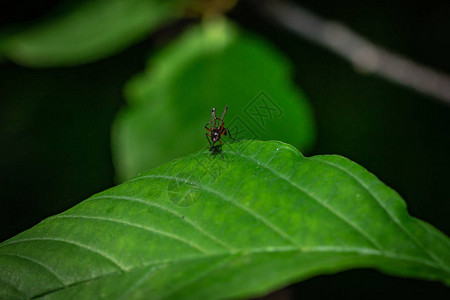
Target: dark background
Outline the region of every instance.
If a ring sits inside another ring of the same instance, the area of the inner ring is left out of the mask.
[[[152,49],[188,26],[194,20],[184,20],[171,25],[121,53],[95,63],[68,68],[30,69],[3,60],[0,66],[0,242],[32,226],[45,217],[61,212],[91,195],[114,185],[114,172],[111,159],[110,142],[110,126],[118,109],[125,104],[122,94],[122,86],[131,76],[143,70],[146,59]],[[362,165],[399,193],[406,200],[410,214],[432,224],[445,233],[450,235],[450,175],[450,106],[439,101],[374,76],[358,73],[353,66],[328,50],[312,44],[284,30],[270,20],[260,15],[252,2],[242,1],[229,14],[230,18],[248,30],[269,40],[291,60],[296,82],[309,98],[316,117],[318,136],[316,147],[306,155],[335,153],[345,156]],[[311,1],[297,1],[322,17],[340,21],[371,41],[450,75],[450,1],[398,1],[394,3],[378,1]],[[334,275],[319,276],[271,295],[271,299],[338,298],[393,298],[418,296],[429,299],[449,298],[449,290],[439,283],[391,277],[372,270],[353,270]],[[29,24],[52,11],[60,1],[9,1],[1,1],[0,27],[11,28]]]

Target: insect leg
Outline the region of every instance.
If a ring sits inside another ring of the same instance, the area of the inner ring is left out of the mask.
[[[207,122],[205,126],[205,130],[206,128],[208,131],[212,131],[210,130],[212,129],[208,128],[208,125],[215,121],[216,120],[210,120],[212,121]]]
[[[232,136],[230,130],[227,128],[225,128],[225,136],[227,133],[227,131],[230,137],[231,138],[235,141],[238,142],[240,142],[233,137]]]
[[[227,111],[228,105],[226,105],[222,114],[220,118],[220,120],[223,124],[223,120],[225,115]]]

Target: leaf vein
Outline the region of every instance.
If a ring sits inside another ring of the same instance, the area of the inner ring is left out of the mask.
[[[154,175],[151,174],[133,179],[129,181],[133,181],[140,180],[150,178],[159,178],[168,180],[172,180],[183,181],[204,190],[204,191],[209,192],[218,196],[222,199],[232,204],[248,213],[250,215],[264,224],[269,228],[275,232],[286,240],[295,245],[297,244],[296,241],[291,238],[287,233],[283,231],[275,225],[259,214],[252,210],[235,201],[224,194],[221,193],[204,185],[199,184],[188,180],[184,178],[174,176],[158,175]]]
[[[173,239],[183,243],[203,253],[208,253],[209,251],[203,248],[196,244],[191,242],[171,233],[144,226],[138,224],[120,220],[102,217],[98,217],[79,215],[58,215],[51,218],[51,220],[58,218],[72,218],[87,219],[101,221],[116,223],[132,227],[137,228],[153,233]]]
[[[355,253],[359,255],[368,255],[392,258],[421,264],[432,268],[439,269],[439,266],[427,260],[427,261],[414,257],[403,255],[387,251],[380,251],[372,248],[352,247],[326,246],[303,247],[287,246],[282,247],[267,247],[257,248],[246,251],[245,250],[227,253],[217,253],[201,256],[188,257],[171,260],[154,261],[137,267],[126,270],[123,273],[137,270],[143,268],[152,268],[152,271],[156,267],[170,264],[193,261],[197,261],[205,259],[232,256],[241,255],[245,256],[264,253],[277,253],[296,252],[308,254],[309,253]],[[83,284],[106,277],[121,274],[116,272],[112,272],[100,275],[96,277],[92,278],[88,281],[84,280],[70,284],[67,288],[73,287],[77,285]],[[53,292],[61,290],[62,289],[58,289]]]
[[[65,239],[59,238],[42,237],[40,238],[30,238],[13,240],[8,242],[3,243],[0,245],[0,249],[8,245],[19,243],[37,241],[52,241],[70,244],[89,251],[98,255],[109,261],[111,263],[116,267],[122,271],[122,272],[126,270],[127,268],[119,263],[116,259],[105,253],[97,249],[93,249],[92,247],[73,241]]]
[[[385,212],[394,222],[413,242],[415,244],[423,251],[433,260],[438,263],[442,265],[447,269],[446,265],[441,260],[436,258],[434,254],[429,252],[409,231],[404,227],[401,223],[384,205],[372,191],[370,187],[368,186],[355,175],[350,171],[343,167],[337,164],[328,161],[322,160],[319,156],[314,159],[322,163],[336,168],[347,174],[352,178],[362,187],[364,188],[375,201]]]
[[[276,176],[285,181],[319,204],[326,209],[346,223],[361,235],[373,245],[378,249],[382,249],[381,245],[372,237],[350,221],[337,211],[333,210],[331,206],[328,205],[324,202],[319,200],[319,199],[309,192],[277,171],[271,167],[261,162],[259,162],[248,156],[231,152],[226,152],[236,156],[244,158],[256,164],[265,168],[271,172]]]
[[[147,206],[154,207],[178,217],[184,222],[190,225],[194,228],[199,232],[218,244],[225,248],[229,250],[235,249],[228,245],[223,241],[218,238],[205,230],[200,226],[188,218],[169,208],[168,207],[144,200],[144,199],[132,197],[125,196],[107,195],[104,196],[98,196],[92,197],[84,201],[85,202],[98,199],[116,199],[128,201],[133,202],[140,203]]]
[[[216,264],[200,273],[190,279],[185,281],[180,285],[171,289],[167,294],[163,296],[160,300],[167,299],[169,298],[181,290],[199,281],[203,278],[222,267],[231,261],[234,257],[230,255],[230,257],[224,257],[224,260],[220,261]]]
[[[63,278],[61,277],[53,270],[47,265],[33,258],[23,255],[15,253],[1,252],[0,251],[0,255],[10,256],[17,257],[35,264],[39,266],[45,270],[49,273],[55,278],[56,278],[61,285],[66,286],[66,283],[65,283]]]

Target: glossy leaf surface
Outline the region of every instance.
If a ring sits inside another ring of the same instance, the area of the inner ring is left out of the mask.
[[[277,288],[315,275],[332,273],[352,268],[370,267],[395,275],[450,282],[450,244],[448,238],[430,225],[408,215],[404,201],[397,194],[360,166],[342,157],[333,155],[305,158],[293,147],[280,142],[246,141],[223,146],[224,158],[211,156],[207,150],[171,162],[115,187],[95,195],[63,213],[49,218],[32,228],[0,244],[0,299],[11,299],[215,299],[248,297],[263,294]]]

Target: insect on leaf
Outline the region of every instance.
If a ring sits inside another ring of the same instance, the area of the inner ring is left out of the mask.
[[[290,65],[286,59],[267,42],[250,34],[243,32],[231,22],[223,20],[213,20],[192,28],[171,44],[152,57],[146,73],[138,75],[130,81],[125,90],[129,104],[117,117],[113,126],[112,141],[113,158],[119,179],[126,180],[150,168],[200,149],[208,144],[203,128],[210,119],[211,108],[216,106],[218,119],[227,103],[228,109],[223,121],[234,137],[239,140],[246,139],[271,140],[280,139],[297,147],[303,151],[309,150],[314,143],[315,131],[312,110],[305,96],[292,82]]]

